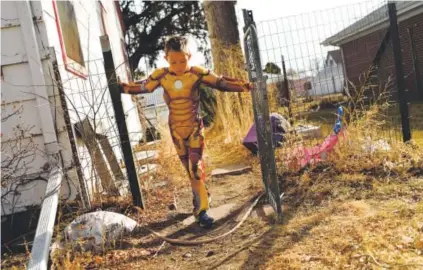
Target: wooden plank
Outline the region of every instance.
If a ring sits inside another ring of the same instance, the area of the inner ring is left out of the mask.
[[[237,175],[249,172],[253,169],[249,166],[241,164],[237,164],[239,165],[235,165],[227,166],[222,168],[218,168],[212,171],[212,176],[217,177],[228,175]]]
[[[101,134],[97,134],[97,138],[99,139],[100,144],[110,166],[115,178],[117,181],[121,181],[125,180],[125,178],[120,167],[119,163],[116,158],[115,154],[113,150],[109,140],[108,140],[107,136]]]
[[[234,203],[228,203],[230,204],[225,204],[215,208],[212,208],[207,211],[208,215],[209,215],[215,219],[215,222],[224,218],[228,216],[235,207],[237,205]],[[195,217],[194,216],[190,216],[190,217],[182,221],[182,225],[186,227],[191,225],[196,222],[195,221]]]
[[[110,172],[108,168],[102,152],[100,148],[96,139],[96,135],[90,124],[88,119],[84,119],[81,123],[76,124],[76,128],[81,135],[84,142],[91,156],[92,162],[99,177],[101,181],[101,184],[104,190],[113,194],[119,194],[117,187],[116,187],[114,179]]]
[[[49,257],[49,249],[53,233],[54,226],[58,203],[60,186],[63,178],[63,170],[60,168],[56,168],[51,173],[48,182],[45,194],[45,198],[43,202],[32,249],[28,267],[29,270],[42,269],[47,269]]]
[[[149,151],[144,151],[136,152],[134,156],[135,156],[136,165],[141,166],[154,161],[158,159],[159,156],[158,151],[154,150],[147,150]]]

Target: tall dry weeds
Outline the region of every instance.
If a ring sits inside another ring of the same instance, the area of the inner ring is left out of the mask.
[[[227,141],[238,141],[243,138],[245,132],[250,126],[253,119],[252,110],[252,103],[251,94],[245,93],[227,93],[218,91],[216,92],[217,104],[216,119],[209,132],[221,134],[227,138]],[[248,80],[244,64],[245,62],[244,57],[239,45],[226,46],[216,41],[213,44],[216,50],[220,51],[223,56],[224,62],[215,63],[214,67],[214,71],[220,75],[221,75],[244,80]]]
[[[340,172],[349,173],[358,173],[369,170],[390,172],[399,175],[404,175],[419,168],[423,168],[423,152],[422,148],[412,142],[404,143],[392,136],[393,131],[386,121],[393,121],[387,115],[390,107],[394,106],[391,101],[391,86],[392,82],[390,79],[385,85],[379,85],[372,83],[373,79],[368,79],[365,84],[360,87],[353,87],[353,95],[348,98],[343,123],[344,129],[341,135],[339,135],[339,141],[333,152],[329,155],[327,160]],[[283,147],[277,151],[278,169],[282,172],[294,172],[299,170],[298,166],[287,167],[287,159],[292,159],[288,164],[296,164],[299,160],[291,158],[291,154],[294,148],[309,147],[322,142],[315,141],[304,141],[296,134],[288,134]],[[371,76],[371,69],[367,76]]]
[[[250,153],[242,146],[242,141],[253,123],[252,102],[252,98],[250,93],[231,93],[216,91],[216,96],[217,104],[215,121],[211,127],[206,130],[206,153],[209,158],[207,160],[208,170],[220,166],[233,164],[241,162],[245,163],[249,163]],[[244,64],[245,62],[241,47],[238,45],[227,46],[220,43],[214,39],[213,44],[214,48],[221,52],[222,58],[226,60],[215,64],[214,69],[217,74],[244,80],[248,80]]]

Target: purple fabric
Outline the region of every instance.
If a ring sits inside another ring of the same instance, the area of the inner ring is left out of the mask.
[[[272,113],[270,116],[272,133],[272,138],[273,146],[276,147],[280,146],[283,141],[284,137],[284,133],[286,133],[290,127],[289,122],[282,116],[276,113]],[[254,154],[256,154],[258,150],[257,141],[257,135],[255,122],[251,127],[243,141],[243,145],[248,149]]]

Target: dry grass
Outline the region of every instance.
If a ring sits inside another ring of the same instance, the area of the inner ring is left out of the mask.
[[[287,195],[286,203],[294,206],[295,210],[286,217],[286,222],[276,235],[275,244],[268,253],[265,265],[260,269],[421,269],[423,265],[423,203],[419,194],[423,194],[423,185],[422,170],[413,178],[413,171],[401,169],[373,167],[379,165],[377,160],[360,161],[363,166],[347,168],[340,166],[342,160],[333,159],[332,161],[321,164],[301,174],[286,173],[282,176],[284,181],[283,188]],[[283,254],[275,252],[284,249]],[[422,166],[416,165],[421,170]]]
[[[252,101],[251,94],[245,93],[228,93],[217,91],[216,96],[217,105],[216,112],[216,118],[214,123],[208,132],[210,138],[218,137],[215,135],[222,134],[222,138],[226,139],[226,142],[237,144],[241,140],[253,121],[252,106]],[[240,44],[230,46],[223,44],[215,39],[211,39],[214,54],[218,54],[221,59],[225,59],[225,61],[214,63],[214,71],[218,74],[238,79],[247,80],[248,76],[244,64],[245,62],[242,50]]]
[[[239,162],[250,163],[249,153],[242,145],[242,141],[251,126],[253,122],[252,105],[251,93],[228,93],[216,91],[216,97],[217,103],[215,124],[206,131],[206,152],[209,157],[209,167],[213,168],[218,166],[234,164]],[[219,41],[213,40],[213,49],[221,53],[219,55],[224,55],[225,63],[215,63],[214,69],[216,73],[239,79],[247,80],[247,75],[244,65],[244,58],[240,45],[228,47],[217,43]]]
[[[332,203],[327,207],[318,210],[313,213],[299,213],[296,218],[289,222],[284,230],[284,234],[294,233],[305,226],[309,226],[309,230],[301,241],[292,241],[291,246],[283,254],[273,256],[262,269],[382,269],[386,268],[399,269],[418,269],[423,266],[421,228],[421,221],[418,217],[422,214],[421,209],[422,205],[396,200],[389,201],[384,203],[377,200],[353,200],[346,202]]]
[[[387,151],[368,151],[363,147],[369,142],[384,139],[383,128],[384,124],[380,116],[390,107],[382,96],[371,107],[355,106],[359,108],[348,116],[351,121],[347,124],[346,131],[335,149],[326,161],[299,174],[297,170],[281,166],[279,167],[283,182],[282,188],[299,206],[277,236],[280,244],[273,246],[273,251],[285,246],[283,254],[270,253],[262,269],[423,269],[423,202],[419,194],[423,194],[423,149],[413,143],[406,144],[396,141],[389,141],[391,150]],[[284,148],[277,152],[279,162],[283,161],[286,155],[294,145],[307,144],[293,135]],[[294,233],[295,237],[285,237]]]
[[[284,225],[276,228],[268,238],[263,240],[260,245],[251,247],[248,259],[253,261],[257,253],[258,265],[252,266],[261,269],[420,269],[423,265],[423,225],[422,221],[423,207],[420,194],[423,194],[423,150],[412,143],[404,144],[397,141],[389,141],[391,151],[367,151],[362,147],[368,142],[385,138],[383,132],[385,123],[380,118],[390,107],[382,94],[371,107],[357,104],[355,112],[347,111],[349,122],[345,123],[347,129],[335,150],[326,161],[301,173],[283,166],[279,163],[278,169],[281,176],[281,188],[286,194],[284,203],[289,206]],[[233,136],[225,142],[226,135],[211,129],[207,135],[208,168],[247,160],[257,165],[258,161],[249,154]],[[280,163],[294,144],[310,144],[291,134],[285,147],[277,150],[277,157]],[[235,134],[242,130],[241,126],[225,126],[226,132]],[[252,221],[245,226],[270,228],[270,224],[256,223]],[[173,146],[164,140],[162,149],[172,149]],[[270,103],[275,102],[275,97],[271,95]],[[169,159],[168,164],[178,163]],[[236,243],[236,236],[231,240]],[[177,166],[162,164],[168,167]]]
[[[263,246],[252,245],[248,260],[257,261],[254,269],[423,269],[423,200],[423,150],[416,145],[390,141],[391,150],[369,152],[362,148],[368,142],[383,138],[384,122],[379,119],[390,108],[383,95],[371,106],[367,107],[357,102],[355,111],[347,111],[349,121],[346,125],[346,132],[327,160],[303,172],[285,167],[281,163],[294,145],[308,144],[295,135],[289,136],[284,148],[278,149],[277,154],[281,188],[285,193],[284,202],[289,208],[283,226],[276,226],[269,236],[261,242]],[[258,160],[252,157],[240,142],[252,122],[251,107],[243,108],[236,98],[225,93],[217,99],[222,100],[218,115],[221,122],[207,131],[206,162],[208,172],[218,166],[240,162],[251,164],[258,169]],[[160,150],[159,166],[163,167],[157,178],[168,178],[172,185],[163,189],[145,191],[148,209],[144,211],[133,207],[129,198],[120,199],[102,197],[94,203],[95,207],[104,209],[113,206],[141,223],[162,222],[167,219],[167,205],[173,201],[173,187],[188,186],[188,179],[176,154],[167,126],[161,126],[162,140],[156,149]],[[156,268],[149,263],[155,248],[147,250],[132,244],[131,248],[115,250],[96,255],[66,251],[53,258],[54,269],[81,269],[92,268],[118,269],[122,260],[130,261],[139,266],[140,262],[147,268]],[[2,267],[23,269],[29,253],[12,258],[3,258]],[[252,220],[246,224],[247,229],[238,233],[251,235],[250,227],[265,229],[272,228],[271,224]],[[184,260],[173,258],[172,253],[163,255],[161,268],[171,268]],[[67,223],[63,218],[57,232]],[[231,253],[237,248],[226,245]],[[237,236],[232,236],[231,243],[237,241]],[[230,114],[237,109],[240,114]]]

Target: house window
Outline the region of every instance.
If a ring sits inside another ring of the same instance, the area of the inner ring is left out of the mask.
[[[98,17],[99,21],[100,31],[101,36],[107,35],[108,36],[109,34],[107,20],[107,12],[102,3],[100,2],[102,1],[97,1],[97,9]]]
[[[62,52],[62,54],[66,69],[76,75],[86,78],[87,77],[85,68],[85,64],[80,39],[80,35],[78,30],[76,17],[74,7],[72,2],[68,1],[53,1],[53,5],[55,13],[56,19],[56,23],[58,31]]]

